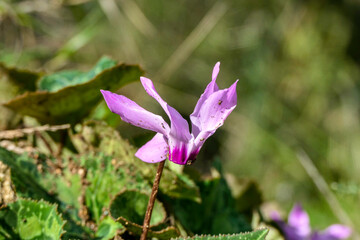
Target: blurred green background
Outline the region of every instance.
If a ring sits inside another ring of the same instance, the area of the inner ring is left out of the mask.
[[[221,89],[227,87],[238,78],[238,106],[222,127],[205,145],[194,166],[205,170],[217,156],[224,164],[224,169],[240,178],[251,178],[256,180],[264,193],[264,201],[278,205],[286,213],[296,201],[301,203],[310,214],[312,225],[320,229],[332,223],[339,222],[360,229],[360,214],[358,210],[360,202],[360,133],[359,121],[360,99],[360,2],[356,0],[330,1],[270,0],[266,1],[238,0],[201,1],[197,0],[164,1],[126,0],[50,0],[46,1],[36,0],[18,1],[0,0],[0,61],[8,65],[27,69],[50,72],[66,69],[89,70],[102,55],[107,55],[122,62],[138,64],[146,71],[146,76],[153,80],[158,91],[168,102],[185,116],[191,114],[198,98],[211,78],[211,71],[217,61],[221,61],[221,70],[217,81]],[[123,136],[139,146],[153,134],[122,122],[106,108],[103,101],[89,118],[102,118],[118,128]],[[164,115],[158,104],[146,94],[137,81],[123,88],[119,91],[151,111]],[[0,102],[11,99],[12,87],[2,80],[0,90]],[[1,122],[1,129],[12,127]]]

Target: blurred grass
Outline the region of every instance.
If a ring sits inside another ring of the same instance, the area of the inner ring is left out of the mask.
[[[227,0],[223,1],[173,1],[88,0],[38,1],[2,0],[0,4],[0,60],[14,66],[50,71],[66,68],[89,69],[101,55],[108,55],[128,63],[140,63],[154,81],[161,95],[185,116],[189,115],[210,78],[213,65],[221,60],[221,69],[218,82],[221,88],[227,87],[239,77],[238,96],[238,107],[218,133],[204,146],[197,164],[202,165],[219,154],[227,170],[240,177],[250,177],[258,180],[267,200],[277,202],[287,210],[296,202],[301,202],[309,212],[314,226],[321,228],[338,221],[325,198],[317,189],[297,158],[300,148],[306,152],[329,186],[339,186],[331,188],[343,208],[357,228],[360,229],[360,214],[353,210],[358,208],[360,197],[360,153],[359,102],[360,54],[359,44],[360,20],[360,3],[356,1],[284,1],[272,0],[263,2]],[[162,113],[136,82],[120,91],[149,110]],[[93,116],[104,118],[119,128],[126,137],[134,139],[145,132],[120,122],[117,117],[104,110],[103,104]],[[349,186],[355,186],[354,191],[347,191]]]

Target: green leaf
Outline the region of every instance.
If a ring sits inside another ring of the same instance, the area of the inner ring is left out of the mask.
[[[132,190],[125,190],[114,198],[110,206],[110,213],[113,218],[117,219],[121,217],[125,218],[127,221],[141,225],[143,223],[149,199],[149,196],[145,194],[138,191]],[[156,225],[162,223],[166,219],[166,214],[165,210],[163,206],[160,202],[156,200],[154,206],[151,218],[150,225]]]
[[[0,63],[0,103],[6,102],[12,99],[19,94],[25,92],[23,91],[35,90],[36,87],[35,82],[40,76],[40,74],[20,69],[8,67]],[[0,106],[0,113],[1,111],[0,120],[0,130],[12,129],[17,127],[21,119],[21,115],[3,106]]]
[[[24,115],[28,115],[37,119],[42,123],[58,124],[67,123],[76,123],[89,114],[89,113],[102,98],[100,91],[100,89],[106,89],[112,91],[114,91],[131,82],[138,80],[143,73],[143,72],[138,66],[122,64],[117,64],[117,65],[102,71],[88,81],[65,87],[53,92],[43,91],[27,92],[4,104],[7,107]],[[88,73],[88,76],[84,78],[86,79],[96,74],[101,68],[96,67]],[[58,88],[56,83],[53,83],[52,87]],[[105,63],[103,67],[107,67],[110,63]],[[80,82],[85,80],[79,79]],[[47,84],[41,84],[42,86]]]
[[[201,201],[199,190],[198,186],[194,182],[194,181],[184,174],[177,173],[167,168],[164,168],[161,182],[159,187],[161,192],[162,193],[170,197],[180,199],[186,199],[195,202],[200,203]],[[143,173],[151,183],[155,177],[157,165],[152,165],[151,168],[145,169],[144,167]],[[141,162],[145,165],[148,165],[148,163]]]
[[[124,231],[125,229],[121,224],[115,221],[110,217],[105,217],[100,223],[98,227],[98,229],[95,235],[97,237],[103,239],[101,240],[106,240],[114,238],[116,234],[120,234],[119,233]]]
[[[20,69],[18,68],[5,66],[4,64],[0,63],[0,69],[2,69],[9,78],[7,78],[17,85],[23,90],[30,91],[35,91],[36,89],[36,83],[39,78],[43,75],[43,73],[30,71],[25,69]]]
[[[24,199],[20,199],[15,202],[11,203],[5,208],[1,210],[1,219],[11,228],[14,233],[18,235],[20,239],[59,239],[64,232],[63,227],[65,223],[57,212],[56,210],[56,206],[48,203],[44,201],[36,201]]]
[[[155,230],[151,228],[148,231],[147,237],[151,238],[155,238],[163,240],[167,240],[172,238],[177,237],[180,235],[179,231],[174,227],[173,226],[169,226],[160,230]],[[131,235],[140,236],[142,232],[142,226],[138,224],[134,223],[133,223],[122,217],[120,217],[116,220],[119,222],[123,225],[124,225],[127,230],[133,234]]]
[[[84,73],[79,71],[73,70],[67,71],[63,71],[42,77],[39,81],[38,85],[38,89],[46,91],[53,92],[57,91],[65,87],[71,86],[84,83],[94,78],[98,74],[105,70],[114,67],[117,62],[107,57],[102,57],[97,63],[89,72]]]
[[[252,232],[236,234],[228,235],[208,236],[198,236],[183,238],[182,237],[174,239],[175,240],[265,240],[265,238],[268,233],[268,229],[260,229]]]
[[[69,86],[75,85],[81,83],[76,81],[83,73],[79,71],[73,70],[66,70],[68,71],[63,71],[46,76],[42,77],[39,82],[38,87],[39,90],[54,92],[63,88]]]

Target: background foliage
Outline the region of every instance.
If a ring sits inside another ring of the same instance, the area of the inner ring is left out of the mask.
[[[212,67],[217,61],[221,61],[221,69],[218,81],[220,87],[228,87],[235,79],[240,78],[238,89],[238,106],[222,128],[204,147],[194,167],[205,175],[211,175],[212,168],[219,158],[223,166],[222,172],[228,183],[233,195],[241,194],[244,186],[254,180],[260,187],[266,204],[262,205],[264,212],[274,208],[287,212],[296,201],[302,203],[309,213],[314,227],[321,229],[337,221],[359,230],[360,216],[356,209],[359,203],[360,190],[359,167],[360,154],[359,150],[360,138],[359,117],[360,5],[357,1],[346,0],[342,1],[280,1],[276,0],[264,1],[159,1],[101,0],[25,1],[5,0],[0,2],[0,60],[5,66],[0,81],[0,101],[4,103],[21,94],[26,90],[34,92],[39,86],[34,85],[35,80],[46,74],[70,69],[84,72],[89,71],[104,54],[121,62],[139,64],[147,76],[154,80],[157,88],[163,97],[186,117],[191,113],[199,96],[210,79]],[[80,123],[84,116],[88,119],[101,119],[119,130],[122,136],[136,146],[141,146],[152,134],[122,122],[101,103],[89,114],[57,123]],[[1,106],[0,126],[1,130],[38,125],[33,118],[25,117]],[[119,93],[124,94],[149,110],[163,113],[141,88],[138,81],[119,89]],[[45,135],[49,142],[61,138],[60,134]],[[21,86],[9,80],[25,78],[29,80]],[[94,101],[84,105],[85,112],[94,107]],[[234,208],[241,208],[242,204],[234,204]],[[80,148],[69,145],[67,149]],[[45,144],[39,139],[38,144]],[[233,173],[238,179],[228,174]]]

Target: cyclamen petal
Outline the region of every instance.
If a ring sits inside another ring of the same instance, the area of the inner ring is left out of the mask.
[[[135,126],[150,130],[161,133],[167,135],[170,130],[168,125],[161,116],[152,113],[144,109],[131,100],[124,96],[113,93],[109,91],[100,90],[110,110],[114,113],[119,114],[122,120]]]
[[[318,233],[314,233],[314,234],[311,239],[312,240],[339,240],[346,239],[351,236],[352,230],[348,227],[343,225],[337,224],[335,224],[328,227],[328,228],[323,231]]]
[[[139,149],[135,154],[135,156],[142,160],[142,161],[150,163],[155,163],[160,162],[166,160],[169,150],[169,148],[167,143],[164,138],[165,137],[161,133],[157,133],[154,137]]]
[[[350,236],[352,232],[350,228],[339,224],[332,225],[323,231],[320,232],[316,231],[311,231],[309,216],[302,208],[299,204],[296,204],[290,213],[288,219],[288,223],[284,222],[277,214],[272,216],[272,218],[278,225],[284,234],[286,240],[341,240],[346,239]]]
[[[188,123],[177,110],[167,104],[160,96],[157,92],[151,80],[144,77],[140,78],[141,82],[147,93],[159,103],[169,117],[171,123],[171,127],[166,123],[161,116],[156,115],[144,109],[129,99],[121,95],[102,90],[101,91],[110,110],[120,116],[122,120],[136,126],[157,132],[157,134],[147,143],[138,150],[135,156],[146,162],[153,163],[163,161],[168,156],[170,161],[181,165],[190,164],[195,160],[205,140],[213,134],[224,122],[228,115],[232,112],[236,105],[237,98],[236,93],[236,88],[237,80],[229,89],[220,90],[215,82],[220,69],[220,63],[217,63],[213,70],[212,79],[201,96],[193,112],[190,117],[192,125],[192,133],[190,133]]]
[[[214,67],[213,69],[212,76],[212,81],[215,81],[217,77],[220,70],[220,62],[217,62]],[[216,86],[216,83],[215,84]]]
[[[160,97],[155,88],[151,80],[147,78],[143,77],[141,77],[141,82],[147,93],[156,100],[157,100],[164,110],[168,116],[171,122],[171,134],[179,138],[183,141],[188,141],[191,139],[191,135],[190,135],[188,122],[183,118],[179,112],[169,105]]]
[[[201,131],[198,135],[194,140],[194,145],[192,153],[192,155],[198,155],[194,153],[196,152],[198,153],[207,139],[215,133],[216,129],[214,129],[210,131]]]
[[[297,229],[289,225],[284,221],[282,220],[280,216],[277,212],[273,212],[271,215],[272,220],[277,224],[283,233],[285,237],[286,240],[302,240],[306,239],[307,235],[306,237],[298,235],[298,233]]]
[[[296,232],[297,235],[304,238],[310,234],[311,230],[310,226],[310,222],[308,214],[302,209],[301,205],[297,204],[296,204],[290,212],[288,220],[289,226],[293,227]]]
[[[210,95],[215,92],[219,89],[216,83],[216,81],[220,68],[220,62],[218,62],[215,66],[213,70],[212,76],[212,80],[207,86],[204,92],[200,97],[195,107],[194,111],[190,116],[190,117],[192,124],[192,133],[196,136],[199,134],[200,130],[200,125],[199,121],[200,121],[198,117],[200,109],[203,104]]]
[[[199,129],[199,133],[196,135],[194,134],[195,139],[194,144],[196,145],[196,149],[199,151],[206,140],[208,138],[215,133],[216,129],[223,125],[225,120],[234,109],[236,106],[237,99],[236,92],[236,86],[238,81],[236,81],[230,88],[222,90],[217,91],[211,94],[202,105],[199,112],[197,116],[193,116],[192,120],[196,119],[197,129]]]
[[[236,92],[236,86],[238,81],[236,81],[230,88],[222,90],[217,91],[210,95],[203,104],[200,109],[199,114],[197,117],[199,121],[200,125],[200,131],[211,131],[215,130],[221,126],[222,126],[225,120],[234,109],[236,106],[237,99]]]

